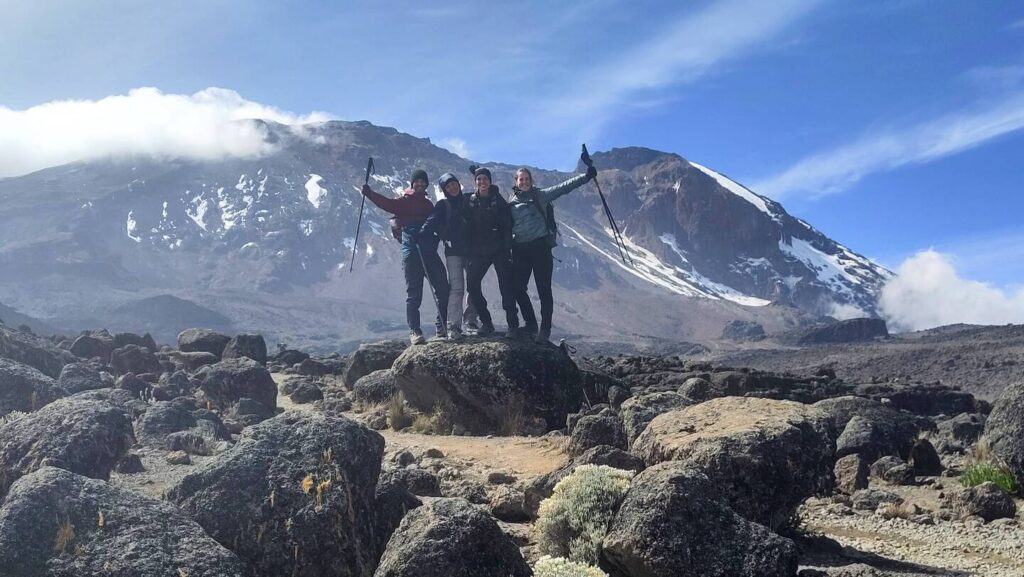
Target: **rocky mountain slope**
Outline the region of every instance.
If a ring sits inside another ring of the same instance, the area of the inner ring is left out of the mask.
[[[0,182],[0,302],[57,326],[72,329],[94,326],[97,318],[125,323],[110,329],[143,330],[131,321],[152,323],[144,328],[165,341],[196,321],[178,319],[180,307],[206,312],[225,331],[228,323],[313,346],[331,340],[360,338],[401,328],[403,295],[397,246],[388,234],[385,214],[368,204],[353,274],[348,273],[366,158],[373,155],[377,171],[370,183],[379,190],[399,192],[413,167],[424,167],[433,178],[448,170],[462,176],[470,162],[419,138],[363,122],[332,122],[296,128],[258,121],[273,149],[266,157],[205,161],[126,159],[64,165]],[[620,262],[593,184],[558,201],[562,248],[556,250],[557,328],[563,332],[616,337],[705,338],[719,334],[724,323],[734,319],[757,321],[770,330],[787,328],[840,306],[872,315],[877,292],[891,274],[786,213],[782,207],[714,171],[674,154],[632,147],[594,155],[603,189],[624,233],[634,266]],[[507,195],[515,166],[488,164]],[[147,314],[132,314],[138,300],[162,297],[171,309],[154,315],[150,300],[141,305]],[[535,180],[541,185],[554,184],[569,174],[535,169]]]

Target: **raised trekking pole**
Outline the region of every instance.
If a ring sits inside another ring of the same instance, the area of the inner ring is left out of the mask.
[[[365,204],[365,195],[361,195],[361,201],[357,223],[357,227],[354,240],[350,265],[350,274],[353,270],[354,264],[354,259],[357,251],[358,243],[358,238],[361,225],[361,221]],[[364,186],[367,186],[370,175],[374,173],[375,168],[374,165],[373,158],[369,157],[364,180]]]
[[[624,264],[634,265],[633,261],[626,248],[625,242],[604,196],[596,176],[593,180],[596,187],[606,215],[613,233],[613,237],[620,253],[620,257]],[[588,168],[593,167],[593,163],[585,144],[582,144],[581,160]]]

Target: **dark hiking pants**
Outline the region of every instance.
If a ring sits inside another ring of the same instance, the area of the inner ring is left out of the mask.
[[[438,313],[435,322],[438,334],[445,334],[445,327],[448,307],[449,289],[446,270],[436,250],[424,249],[418,246],[403,255],[403,268],[407,290],[406,307],[407,322],[411,331],[421,334],[420,317],[420,308],[423,296],[423,281],[425,276],[431,287]]]
[[[550,332],[552,323],[553,305],[552,287],[553,261],[551,250],[546,238],[540,238],[530,242],[513,245],[512,255],[514,274],[516,285],[516,301],[523,316],[525,327],[537,327],[537,319],[528,292],[528,286],[531,274],[534,278],[541,306],[541,318],[540,329]]]
[[[509,251],[500,251],[488,255],[469,257],[467,275],[467,288],[471,302],[474,306],[482,324],[493,326],[492,317],[487,308],[487,302],[482,292],[482,281],[489,268],[493,265],[497,277],[502,306],[506,314],[506,320],[510,329],[518,328],[518,320],[515,297],[515,285]]]

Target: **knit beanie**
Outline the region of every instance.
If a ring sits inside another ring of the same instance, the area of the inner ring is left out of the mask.
[[[483,167],[479,167],[474,171],[474,176],[478,176],[482,175],[486,176],[489,182],[493,182],[492,178],[491,173],[488,169]]]
[[[410,183],[411,183],[417,180],[422,180],[426,182],[430,182],[428,176],[425,170],[419,169],[413,171],[410,179]]]

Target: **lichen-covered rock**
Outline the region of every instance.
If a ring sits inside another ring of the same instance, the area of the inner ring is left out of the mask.
[[[0,357],[18,362],[33,367],[45,375],[55,379],[59,376],[61,370],[65,364],[79,360],[71,353],[61,349],[46,340],[24,331],[20,331],[0,324]]]
[[[5,358],[0,358],[0,417],[14,411],[29,412],[40,408],[66,395],[65,391],[58,386],[56,381],[31,366]]]
[[[986,423],[983,438],[987,441],[995,455],[1005,462],[1014,475],[1018,486],[1024,486],[1024,381],[1008,385],[995,403]]]
[[[113,378],[108,374],[104,374],[91,364],[78,362],[64,365],[56,384],[68,394],[73,394],[89,390],[112,387],[114,383]]]
[[[367,405],[379,404],[387,402],[398,392],[393,369],[388,368],[372,372],[358,379],[352,387],[354,401]]]
[[[625,575],[651,577],[792,577],[797,571],[798,553],[795,543],[773,533],[767,528],[744,518],[731,509],[714,484],[699,472],[683,463],[664,463],[648,469],[635,477],[603,543],[604,558]]]
[[[81,475],[105,480],[133,442],[131,423],[127,414],[120,408],[102,401],[77,399],[72,397],[58,400],[20,419],[0,425],[0,495],[4,495],[12,483],[20,477],[48,465],[56,466]]]
[[[839,434],[836,445],[836,456],[840,457],[855,453],[860,454],[870,462],[887,455],[896,455],[906,458],[920,432],[932,429],[934,425],[929,420],[892,409],[877,401],[858,397],[846,396],[819,401],[813,406],[828,413],[835,431]]]
[[[218,409],[223,411],[243,398],[253,399],[272,411],[276,408],[277,387],[267,369],[255,361],[247,358],[234,358],[201,368],[195,375],[201,382],[200,387],[208,400]]]
[[[579,455],[592,448],[599,446],[609,446],[623,450],[629,450],[628,442],[622,420],[614,416],[587,415],[579,419],[571,432],[569,448],[572,455]]]
[[[220,359],[227,344],[231,339],[227,336],[208,329],[202,329],[195,328],[182,331],[177,338],[178,349],[183,352],[205,352],[213,354]]]
[[[376,545],[388,537],[381,534],[386,528],[377,515],[375,490],[385,443],[380,435],[343,417],[313,413],[288,412],[246,429],[238,443],[167,490],[167,498],[200,523],[214,539],[236,552],[254,575],[303,575],[364,577],[372,573],[376,560]]]
[[[324,399],[324,395],[320,387],[313,383],[309,382],[303,382],[296,387],[289,396],[290,400],[296,404],[304,404],[313,402]]]
[[[162,370],[159,360],[151,350],[134,345],[128,345],[124,347],[115,349],[111,352],[110,359],[111,368],[119,375],[130,373],[138,374],[151,373],[160,374]]]
[[[1016,514],[1016,505],[1013,499],[998,486],[991,482],[985,482],[974,487],[968,488],[958,493],[953,496],[953,508],[961,517],[976,516],[980,517],[987,522],[1002,518],[1014,518]]]
[[[406,341],[391,340],[374,343],[365,343],[360,345],[356,351],[352,353],[351,357],[343,373],[343,383],[350,388],[361,378],[375,371],[392,368],[394,363],[407,347]]]
[[[838,459],[834,467],[835,484],[837,491],[849,495],[853,495],[856,491],[867,488],[869,484],[869,466],[865,460],[860,456],[856,454],[851,454]]]
[[[622,403],[620,410],[630,446],[655,417],[664,413],[696,404],[696,401],[687,398],[675,392],[659,392],[635,396]]]
[[[750,519],[775,528],[789,520],[801,502],[811,496],[827,492],[832,486],[834,442],[826,413],[809,406],[795,402],[743,397],[724,397],[661,415],[655,418],[633,444],[633,452],[650,466],[665,461],[682,461],[705,473],[728,499],[734,510]]]
[[[22,577],[177,577],[183,575],[210,577],[243,577],[242,565],[236,556],[204,533],[201,527],[169,504],[154,500],[124,489],[53,467],[45,467],[19,479],[11,488],[0,510],[0,573]]]
[[[240,334],[231,339],[225,346],[221,356],[222,359],[247,357],[263,365],[267,363],[267,349],[265,341],[262,335],[256,334]]]
[[[465,343],[431,342],[423,346],[409,347],[394,363],[396,383],[409,405],[423,412],[431,412],[437,405],[453,407],[452,419],[472,432],[483,434],[500,430],[511,419],[527,421],[541,419],[548,429],[555,428],[585,401],[579,371],[571,359],[558,348],[529,342],[502,340],[498,341],[474,341]]]
[[[909,463],[916,475],[928,475],[932,476],[941,474],[944,468],[940,458],[934,446],[926,438],[919,438],[915,442],[911,449],[910,454]]]
[[[484,576],[527,577],[533,574],[516,546],[501,530],[494,519],[479,508],[462,499],[437,499],[408,513],[388,543],[374,577],[480,577]]]

